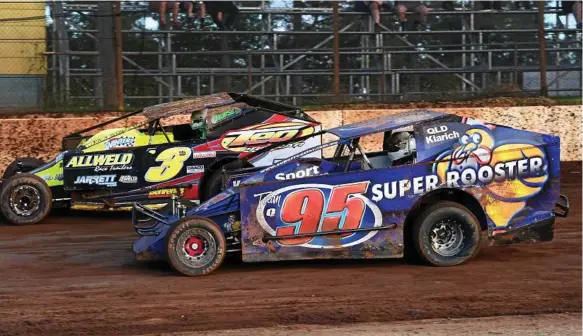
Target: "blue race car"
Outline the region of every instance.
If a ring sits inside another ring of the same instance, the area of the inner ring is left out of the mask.
[[[278,161],[268,168],[233,169],[245,166],[244,162],[235,162],[225,169],[223,177],[225,190],[197,207],[189,208],[176,197],[167,213],[159,213],[134,203],[133,222],[136,230],[141,236],[132,246],[137,258],[144,260],[165,259],[179,272],[191,276],[208,274],[219,267],[228,253],[239,253],[245,262],[331,258],[395,258],[410,256],[436,266],[452,266],[467,262],[478,253],[482,233],[487,233],[491,245],[548,241],[553,239],[555,217],[566,217],[569,209],[567,197],[560,195],[560,138],[555,136],[530,132],[447,114],[422,110],[384,116],[319,132],[262,149],[252,155],[264,155],[281,146],[297,146],[312,137],[335,138],[322,144]],[[363,146],[378,144],[378,151],[364,151]]]

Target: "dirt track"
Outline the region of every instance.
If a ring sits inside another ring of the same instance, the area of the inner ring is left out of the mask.
[[[284,328],[278,327],[242,329],[200,332],[187,332],[175,334],[173,336],[245,336],[249,335],[260,336],[276,335],[281,336],[352,336],[356,335],[379,336],[479,336],[503,335],[508,336],[539,336],[543,335],[550,336],[581,335],[581,313],[561,313],[559,314],[514,315],[471,318],[413,320],[407,321],[362,323],[344,324],[335,326],[325,325],[300,325],[288,326]]]
[[[139,334],[261,327],[298,324],[336,324],[358,322],[383,322],[437,318],[457,318],[504,315],[581,312],[581,162],[574,164],[563,164],[562,188],[571,201],[571,213],[569,219],[558,219],[555,240],[545,244],[484,248],[476,259],[464,266],[449,268],[436,268],[410,265],[400,260],[386,261],[291,262],[274,264],[242,264],[232,261],[210,276],[199,278],[189,278],[178,275],[163,264],[145,264],[134,261],[131,251],[131,243],[136,237],[127,218],[116,218],[112,215],[55,215],[40,225],[22,227],[0,226],[0,335],[37,334],[52,335]]]

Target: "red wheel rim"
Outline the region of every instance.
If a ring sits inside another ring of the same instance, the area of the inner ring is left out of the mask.
[[[188,239],[185,243],[184,249],[189,256],[194,257],[200,256],[204,251],[205,249],[205,241],[199,237],[193,236]]]

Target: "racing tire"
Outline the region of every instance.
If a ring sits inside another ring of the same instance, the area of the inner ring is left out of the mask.
[[[462,264],[470,260],[477,255],[480,247],[481,227],[479,222],[475,215],[469,210],[458,203],[449,201],[441,201],[429,207],[418,217],[414,223],[412,240],[418,255],[424,262],[434,266],[453,266]]]
[[[18,163],[20,162],[22,166],[22,170],[21,173],[26,173],[31,171],[41,166],[46,163],[44,161],[36,158],[28,157],[18,158],[8,165],[3,174],[3,179],[6,179],[17,174],[18,168]]]
[[[200,203],[202,203],[213,197],[222,191],[222,173],[220,169],[211,173],[211,174],[205,182],[205,188],[202,193]]]
[[[226,240],[224,234],[217,224],[205,217],[191,216],[180,220],[177,225],[173,226],[167,236],[165,244],[167,258],[170,265],[177,271],[188,276],[199,276],[206,275],[214,271],[221,265],[225,258],[226,252]]]
[[[37,176],[29,173],[21,173],[13,176],[4,181],[0,190],[0,209],[5,218],[11,223],[17,225],[23,225],[34,224],[40,222],[50,213],[52,206],[52,193],[50,188],[43,179]]]

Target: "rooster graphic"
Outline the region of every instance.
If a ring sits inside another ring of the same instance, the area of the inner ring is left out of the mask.
[[[535,145],[518,142],[507,142],[503,144],[497,145],[490,128],[475,126],[465,132],[453,149],[441,154],[437,159],[433,167],[433,171],[440,179],[442,183],[446,183],[446,174],[450,171],[456,171],[461,172],[469,168],[473,169],[477,172],[479,168],[485,165],[490,165],[493,169],[497,164],[524,159],[536,157],[542,158],[545,163],[545,153]],[[536,176],[523,177],[517,176],[513,179],[495,179],[485,185],[485,191],[479,200],[485,209],[486,215],[490,218],[497,228],[503,228],[507,226],[515,215],[525,207],[526,201],[540,192],[548,178],[548,168],[545,164],[541,173]]]

